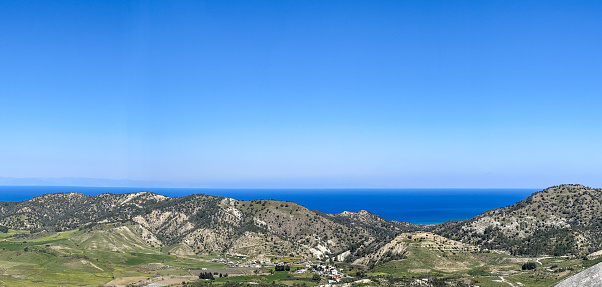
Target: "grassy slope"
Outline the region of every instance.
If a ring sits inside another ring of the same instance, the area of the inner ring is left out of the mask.
[[[537,270],[521,271],[522,262],[535,261],[535,258],[517,258],[506,255],[489,253],[477,254],[465,252],[446,257],[429,250],[409,250],[408,258],[389,262],[375,266],[373,275],[379,275],[390,274],[394,276],[410,276],[423,277],[428,274],[449,277],[455,277],[470,278],[476,281],[477,285],[484,287],[503,286],[510,286],[505,282],[499,282],[501,277],[517,286],[517,282],[530,286],[541,287],[553,286],[563,279],[580,271],[582,266],[589,266],[601,261],[602,259],[591,261],[584,261],[580,259],[570,259],[558,257],[540,260],[542,264],[537,266]],[[568,267],[574,270],[563,270]],[[457,270],[452,272],[454,265]],[[440,268],[442,266],[447,268]]]
[[[11,238],[6,235],[0,243],[0,275],[0,286],[75,286],[79,283],[90,285],[104,284],[115,278],[128,277],[152,277],[159,273],[179,274],[190,268],[223,268],[222,264],[213,263],[204,258],[193,256],[179,257],[161,253],[159,249],[136,244],[132,252],[111,251],[112,246],[126,246],[131,245],[130,238],[101,231],[90,232],[82,231],[70,231],[53,234],[33,239]],[[150,270],[144,266],[150,263],[159,263],[172,266],[176,272]],[[112,242],[108,249],[101,243]],[[19,232],[12,231],[8,234],[16,234]],[[62,281],[68,284],[57,284]],[[88,248],[94,245],[98,248]]]
[[[169,255],[164,251],[176,249],[164,246],[163,250],[145,245],[135,238],[131,238],[130,233],[112,231],[111,227],[94,230],[72,231],[50,234],[38,237],[23,238],[4,236],[0,241],[0,286],[75,286],[79,283],[94,285],[105,284],[115,278],[132,277],[153,277],[158,275],[186,275],[189,268],[201,268],[220,269],[225,267],[221,264],[209,262],[210,256],[188,255]],[[418,242],[407,248],[406,259],[393,261],[376,265],[370,275],[423,276],[428,273],[436,275],[453,276],[477,280],[479,286],[509,286],[504,282],[494,282],[502,276],[505,280],[513,283],[520,282],[528,286],[550,286],[564,278],[581,270],[581,266],[594,264],[600,261],[583,261],[579,259],[553,258],[539,260],[543,263],[534,271],[520,271],[523,262],[535,260],[526,258],[521,261],[509,255],[463,251],[445,251],[420,247]],[[277,272],[268,276],[244,276],[215,279],[215,285],[229,281],[240,282],[254,281],[267,283],[276,282],[289,285],[296,283],[304,283],[308,286],[317,285],[311,279],[312,274],[295,274],[287,272]],[[148,268],[149,263],[159,263],[173,267],[169,269],[165,268],[156,269]],[[571,266],[574,270],[562,271],[562,269]],[[11,236],[18,235],[16,231],[10,230]],[[121,246],[120,250],[114,250],[114,246]],[[61,281],[68,283],[59,285]]]
[[[224,265],[217,263],[210,262],[210,257],[191,255],[182,256],[168,255],[157,248],[139,246],[137,240],[101,228],[100,230],[71,231],[52,234],[32,239],[14,238],[6,235],[0,244],[0,275],[0,286],[76,286],[80,283],[96,286],[100,284],[105,284],[116,278],[131,277],[153,277],[159,275],[173,275],[177,276],[188,275],[188,269],[197,268],[222,269]],[[272,275],[264,276],[241,276],[216,279],[214,283],[219,284],[229,281],[238,282],[256,281],[261,282],[277,282],[288,285],[296,283],[304,283],[308,286],[314,286],[318,283],[311,280],[312,274],[295,274],[287,272],[276,272]],[[164,267],[157,270],[153,270],[146,267],[151,263],[160,263],[172,266],[168,269]],[[123,250],[114,251],[114,246],[122,246]],[[10,236],[15,235],[19,232],[11,231]],[[57,284],[64,281],[67,284]],[[135,249],[130,245],[135,245]]]
[[[509,286],[508,281],[518,286],[518,281],[526,286],[553,286],[561,280],[582,270],[582,267],[592,266],[602,259],[584,261],[580,258],[553,257],[539,260],[536,270],[521,271],[522,264],[526,262],[535,262],[537,258],[519,257],[495,253],[485,253],[470,251],[445,251],[420,247],[419,244],[413,243],[406,249],[405,259],[389,261],[385,263],[377,264],[369,275],[391,275],[396,277],[411,276],[419,277],[432,276],[441,276],[449,278],[465,278],[474,280],[481,287],[496,286]]]

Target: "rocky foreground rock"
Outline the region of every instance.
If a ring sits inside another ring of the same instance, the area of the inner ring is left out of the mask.
[[[599,263],[583,271],[560,282],[556,287],[587,287],[602,286],[602,263]]]

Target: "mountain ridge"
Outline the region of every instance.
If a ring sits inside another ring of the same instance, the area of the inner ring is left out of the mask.
[[[155,238],[149,241],[162,246],[178,244],[185,244],[198,253],[225,252],[284,255],[293,254],[322,258],[346,253],[341,259],[354,262],[381,248],[402,233],[423,230],[482,249],[502,251],[517,255],[576,255],[583,256],[602,249],[602,220],[594,215],[602,211],[602,190],[575,184],[566,184],[550,187],[534,193],[525,199],[505,207],[493,209],[469,219],[432,225],[417,225],[405,222],[390,221],[364,210],[354,212],[346,211],[334,214],[308,209],[294,202],[271,200],[238,200],[224,197],[200,194],[177,197],[169,197],[151,192],[141,192],[117,194],[105,193],[93,196],[74,192],[44,194],[21,202],[0,202],[0,224],[15,229],[25,229],[33,231],[59,231],[91,227],[98,224],[114,223],[139,225],[141,230]]]
[[[148,241],[160,246],[179,244],[186,244],[198,253],[227,252],[253,254],[287,255],[295,254],[318,258],[343,252],[355,242],[379,242],[383,239],[401,232],[419,229],[417,224],[390,222],[376,215],[365,212],[358,212],[363,218],[347,218],[343,215],[329,215],[310,210],[296,203],[272,200],[241,200],[201,194],[197,194],[180,197],[169,197],[149,192],[114,194],[107,193],[91,196],[71,192],[40,195],[25,201],[0,203],[0,224],[15,229],[25,229],[33,231],[61,231],[82,228],[90,228],[99,224],[114,223],[139,225],[141,232],[152,235],[155,239]]]

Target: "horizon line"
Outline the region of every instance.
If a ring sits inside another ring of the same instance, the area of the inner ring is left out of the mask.
[[[260,187],[262,186],[256,187],[180,187],[158,186],[103,186],[81,185],[54,185],[32,184],[22,184],[18,185],[10,184],[0,184],[0,187],[71,187],[94,188],[127,188],[138,189],[136,188],[145,189],[145,188],[152,189],[156,188],[167,189],[222,189],[226,190],[239,189],[271,189],[275,190],[282,189],[539,189],[542,187],[318,187]],[[552,185],[547,187],[558,186],[559,185]]]

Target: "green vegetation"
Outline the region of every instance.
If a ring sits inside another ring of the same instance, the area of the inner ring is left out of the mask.
[[[527,198],[510,206],[491,210],[473,218],[462,221],[452,221],[431,227],[430,231],[452,239],[489,249],[505,250],[515,255],[525,255],[532,256],[549,255],[558,256],[569,255],[578,256],[591,253],[602,249],[602,219],[598,215],[602,210],[602,189],[595,189],[579,185],[563,185],[551,187],[533,194]]]
[[[100,231],[72,231],[53,233],[33,234],[28,237],[21,237],[29,233],[10,230],[0,243],[0,272],[5,275],[0,275],[0,286],[75,286],[79,284],[94,285],[105,284],[116,278],[131,277],[151,278],[161,275],[191,276],[187,269],[196,268],[223,268],[222,264],[214,263],[196,256],[180,257],[164,254],[157,248],[139,246],[136,252],[127,252],[108,250],[99,244],[109,239],[119,238]],[[115,242],[116,245],[127,246],[128,242]],[[78,245],[85,236],[87,245]],[[93,244],[98,244],[99,248],[91,248]],[[90,232],[98,232],[93,236],[89,236]],[[67,284],[57,284],[63,281]]]
[[[3,248],[0,252],[0,270],[5,272],[0,278],[0,286],[76,286],[80,284],[94,285],[105,284],[113,280],[123,278],[152,278],[163,276],[181,278],[185,281],[193,280],[185,286],[206,286],[209,282],[190,275],[190,270],[199,268],[224,269],[224,264],[210,262],[208,256],[188,256],[168,255],[158,247],[138,246],[136,252],[116,251],[106,247],[91,248],[96,243],[112,240],[125,240],[118,245],[127,246],[127,238],[116,236],[102,228],[96,230],[59,232],[55,233],[29,234],[21,232],[9,231],[12,236],[4,238],[0,243]],[[550,286],[580,269],[586,264],[595,264],[601,260],[568,259],[563,257],[548,258],[539,260],[542,264],[534,263],[536,259],[514,259],[511,255],[466,251],[447,251],[434,248],[420,248],[428,241],[417,241],[407,248],[405,258],[376,264],[373,269],[365,272],[363,268],[344,262],[337,263],[338,267],[344,269],[346,273],[356,277],[348,280],[370,279],[358,286],[380,286],[390,284],[411,284],[412,280],[419,280],[426,278],[443,286],[464,286],[462,282],[478,282],[479,286],[505,286],[500,281],[502,277],[508,282],[525,284],[527,286]],[[227,286],[240,286],[244,283],[253,282],[260,286],[315,286],[326,279],[310,272],[299,274],[286,271],[280,271],[267,275],[227,276],[225,270],[217,275],[213,274],[212,284]],[[294,262],[301,259],[293,257],[283,257],[282,260]],[[523,265],[535,265],[535,269],[521,270]],[[123,229],[124,226],[112,228]]]
[[[566,185],[547,189],[509,207],[493,210],[471,219],[427,227],[385,220],[366,211],[327,214],[309,210],[294,203],[271,200],[241,201],[212,196],[194,195],[178,198],[168,198],[151,193],[87,196],[79,194],[52,194],[17,203],[7,202],[0,204],[0,286],[67,286],[111,284],[123,285],[156,282],[189,282],[187,286],[220,285],[226,287],[247,286],[251,283],[260,286],[316,286],[334,279],[323,273],[294,272],[305,267],[305,261],[335,263],[337,269],[354,278],[337,278],[355,287],[368,286],[413,286],[427,282],[432,286],[551,286],[583,269],[602,261],[602,254],[591,252],[602,249],[602,220],[595,215],[602,211],[602,191],[575,185]],[[286,265],[275,266],[241,267],[247,258],[268,257]],[[229,266],[211,261],[213,257],[227,258]]]
[[[522,270],[532,270],[536,269],[536,263],[534,262],[528,262],[522,265]]]
[[[0,233],[0,239],[9,238],[7,237],[12,237],[19,234],[29,234],[29,231],[19,230],[18,230],[9,229],[5,232]]]
[[[581,259],[569,259],[562,257],[555,257],[540,261],[541,265],[532,261],[523,263],[527,258],[518,258],[508,255],[485,253],[459,253],[452,257],[446,257],[435,252],[423,250],[410,255],[408,259],[392,261],[374,266],[373,272],[369,272],[367,276],[391,276],[395,278],[421,278],[434,277],[450,283],[442,286],[450,286],[451,282],[470,282],[479,286],[508,286],[508,281],[516,286],[553,286],[563,279],[580,271],[585,261]],[[534,269],[523,269],[524,264],[530,268],[534,266]]]

